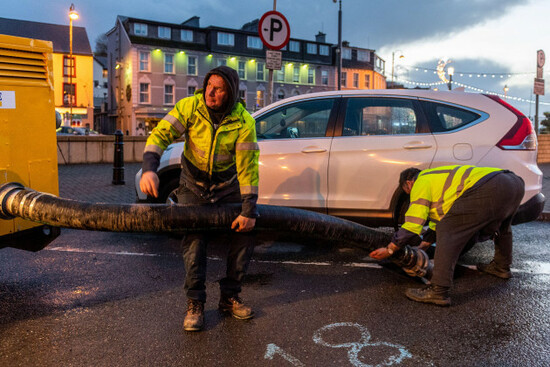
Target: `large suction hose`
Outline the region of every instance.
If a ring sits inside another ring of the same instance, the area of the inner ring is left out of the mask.
[[[8,183],[0,186],[0,218],[5,219],[20,217],[24,219],[60,227],[89,230],[132,232],[182,232],[208,230],[227,230],[241,211],[240,204],[189,206],[162,204],[117,204],[91,203],[59,198],[52,195],[28,189],[17,183]],[[335,217],[299,209],[267,205],[257,205],[260,216],[257,220],[255,230],[262,231],[294,232],[304,236],[335,240],[361,247],[369,251],[376,249],[390,240],[389,234],[349,221]],[[423,258],[420,250],[407,247],[395,253],[392,259],[401,266],[407,266],[410,271],[418,272],[418,258]],[[420,274],[428,267],[425,265]]]

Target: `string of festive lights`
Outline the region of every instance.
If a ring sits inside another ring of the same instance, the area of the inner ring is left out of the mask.
[[[485,72],[463,71],[459,71],[455,70],[454,75],[464,77],[475,78],[473,77],[482,78],[499,78],[501,79],[514,77],[518,76],[522,76],[535,75],[535,72],[508,73],[499,73]],[[417,66],[405,65],[398,65],[397,68],[403,68],[411,70],[424,72],[426,73],[430,72],[437,75],[437,69],[421,67]],[[549,74],[548,72],[544,74]]]
[[[496,95],[502,98],[520,102],[535,103],[535,100],[529,100],[524,98],[507,95],[500,93],[486,90],[465,84],[455,81],[450,82],[456,86],[470,89],[476,92],[487,94]],[[404,79],[397,77],[396,81],[401,83],[413,85],[417,86],[430,87],[440,85],[447,85],[447,83],[441,81],[429,83],[427,82],[422,82],[412,81]],[[550,103],[546,102],[539,102],[540,105],[550,105]]]

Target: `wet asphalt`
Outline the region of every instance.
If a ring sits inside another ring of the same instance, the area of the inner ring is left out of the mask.
[[[514,277],[507,282],[478,272],[471,265],[491,260],[492,243],[484,242],[462,257],[457,268],[450,309],[410,302],[402,295],[407,288],[422,286],[421,281],[409,278],[395,266],[371,261],[364,250],[331,243],[284,237],[264,238],[257,248],[246,279],[242,296],[256,309],[256,318],[245,322],[223,316],[217,311],[218,281],[225,272],[223,246],[210,246],[209,251],[205,332],[183,333],[181,326],[184,314],[183,269],[180,239],[164,235],[98,232],[67,230],[43,251],[32,253],[11,249],[0,250],[0,366],[356,366],[379,365],[410,366],[550,366],[550,270],[550,223],[538,221],[514,227]],[[60,196],[94,202],[133,202],[133,176],[139,168],[138,163],[125,166],[126,185],[111,185],[112,168],[107,165],[60,166]],[[545,173],[545,190],[549,178]]]

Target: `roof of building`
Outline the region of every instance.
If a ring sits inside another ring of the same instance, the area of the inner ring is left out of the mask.
[[[56,53],[70,53],[69,29],[69,25],[60,25],[37,22],[4,18],[0,18],[0,34],[52,41],[53,45],[53,51]],[[86,55],[92,55],[90,43],[85,28],[79,27],[73,25],[73,54]]]

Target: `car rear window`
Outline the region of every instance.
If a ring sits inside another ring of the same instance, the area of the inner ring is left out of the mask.
[[[473,112],[451,106],[441,105],[436,104],[435,108],[435,112],[444,131],[454,130],[470,123],[480,118],[480,115]]]

